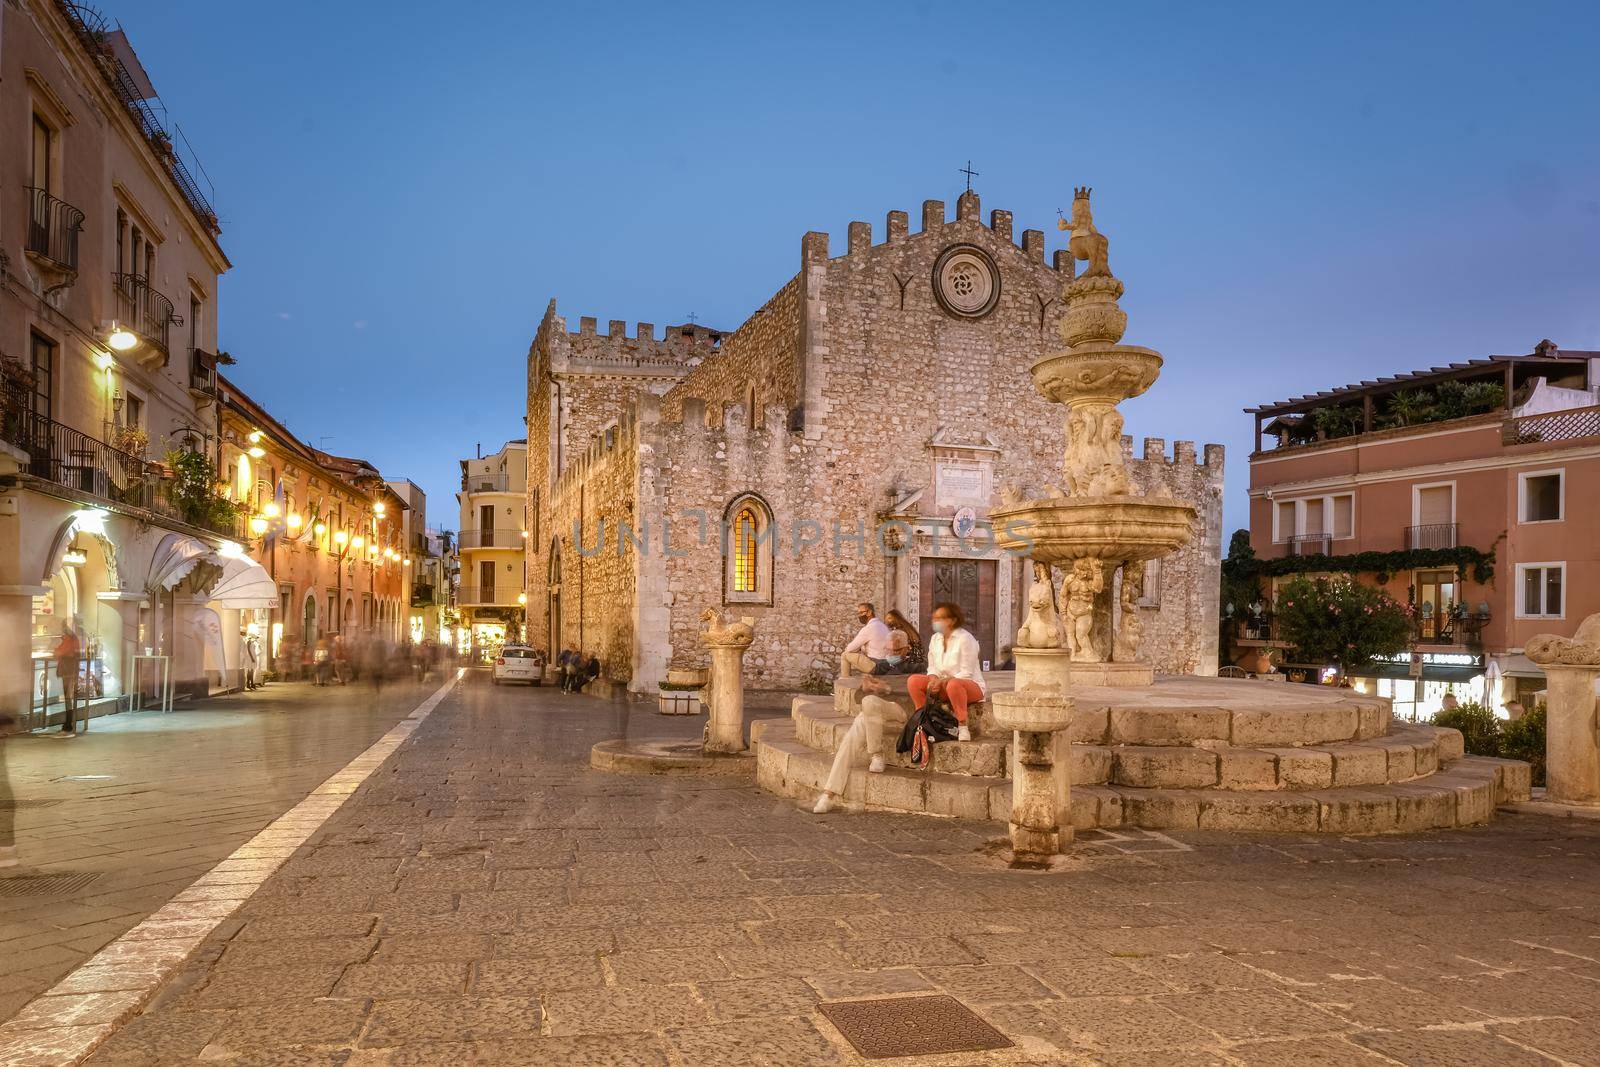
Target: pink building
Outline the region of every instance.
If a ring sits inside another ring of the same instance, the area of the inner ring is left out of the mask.
[[[1248,409],[1256,421],[1256,447],[1250,458],[1250,543],[1259,559],[1303,561],[1271,564],[1274,587],[1298,573],[1354,573],[1416,609],[1415,656],[1378,666],[1357,683],[1395,700],[1397,714],[1432,715],[1448,691],[1501,708],[1515,697],[1527,702],[1544,684],[1542,672],[1521,654],[1524,643],[1537,633],[1571,634],[1586,616],[1600,610],[1600,510],[1587,504],[1600,489],[1600,352],[1563,351],[1547,340],[1526,356],[1494,356],[1354,384]],[[1265,612],[1257,620],[1246,605],[1234,605],[1240,659],[1278,645]],[[1350,559],[1365,552],[1396,555]]]

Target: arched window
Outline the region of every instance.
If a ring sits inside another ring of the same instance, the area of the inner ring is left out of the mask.
[[[774,531],[770,509],[757,495],[745,494],[735,499],[726,509],[724,517],[724,603],[772,604]]]
[[[748,385],[746,396],[746,415],[748,429],[753,431],[759,428],[761,424],[760,413],[757,406],[757,390],[753,382]]]

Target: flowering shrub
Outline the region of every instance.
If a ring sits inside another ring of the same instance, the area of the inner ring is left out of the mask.
[[[1378,658],[1394,655],[1409,648],[1412,632],[1411,611],[1378,589],[1346,579],[1296,578],[1279,589],[1275,610],[1280,637],[1294,647],[1297,662],[1336,665],[1345,672],[1365,667]]]

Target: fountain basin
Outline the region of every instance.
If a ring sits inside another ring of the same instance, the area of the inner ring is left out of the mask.
[[[1111,561],[1145,561],[1167,556],[1192,540],[1195,508],[1170,498],[1116,496],[1047,498],[996,509],[990,513],[997,544],[1008,551],[1054,565],[1069,565],[1075,559],[1088,557]]]
[[[1081,399],[1101,399],[1111,403],[1139,396],[1149,389],[1159,375],[1163,362],[1159,352],[1138,346],[1086,342],[1073,347],[1052,352],[1030,366],[1030,373],[1040,394],[1055,403],[1068,404]]]
[[[991,713],[995,724],[1007,730],[1042,733],[1053,733],[1067,729],[1071,722],[1074,702],[1057,688],[1051,687],[1020,691],[1001,691],[990,694]]]

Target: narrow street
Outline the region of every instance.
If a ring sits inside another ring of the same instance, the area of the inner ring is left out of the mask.
[[[1514,816],[1483,830],[1352,839],[1257,835],[1099,834],[1079,845],[1067,869],[1050,875],[1002,870],[989,847],[999,828],[898,815],[810,815],[739,780],[609,776],[587,769],[588,746],[621,733],[691,735],[701,723],[541,689],[498,689],[471,673],[314,836],[213,933],[170,984],[91,1056],[93,1065],[179,1064],[835,1064],[864,1062],[822,1013],[819,1003],[944,992],[1000,1030],[1011,1048],[905,1061],[949,1064],[1594,1063],[1600,1002],[1600,828]],[[360,745],[353,724],[338,739],[287,730],[278,755],[258,749],[253,763],[277,765],[298,750]],[[399,693],[366,721],[373,732],[403,709]],[[215,829],[220,854],[245,818]]]

